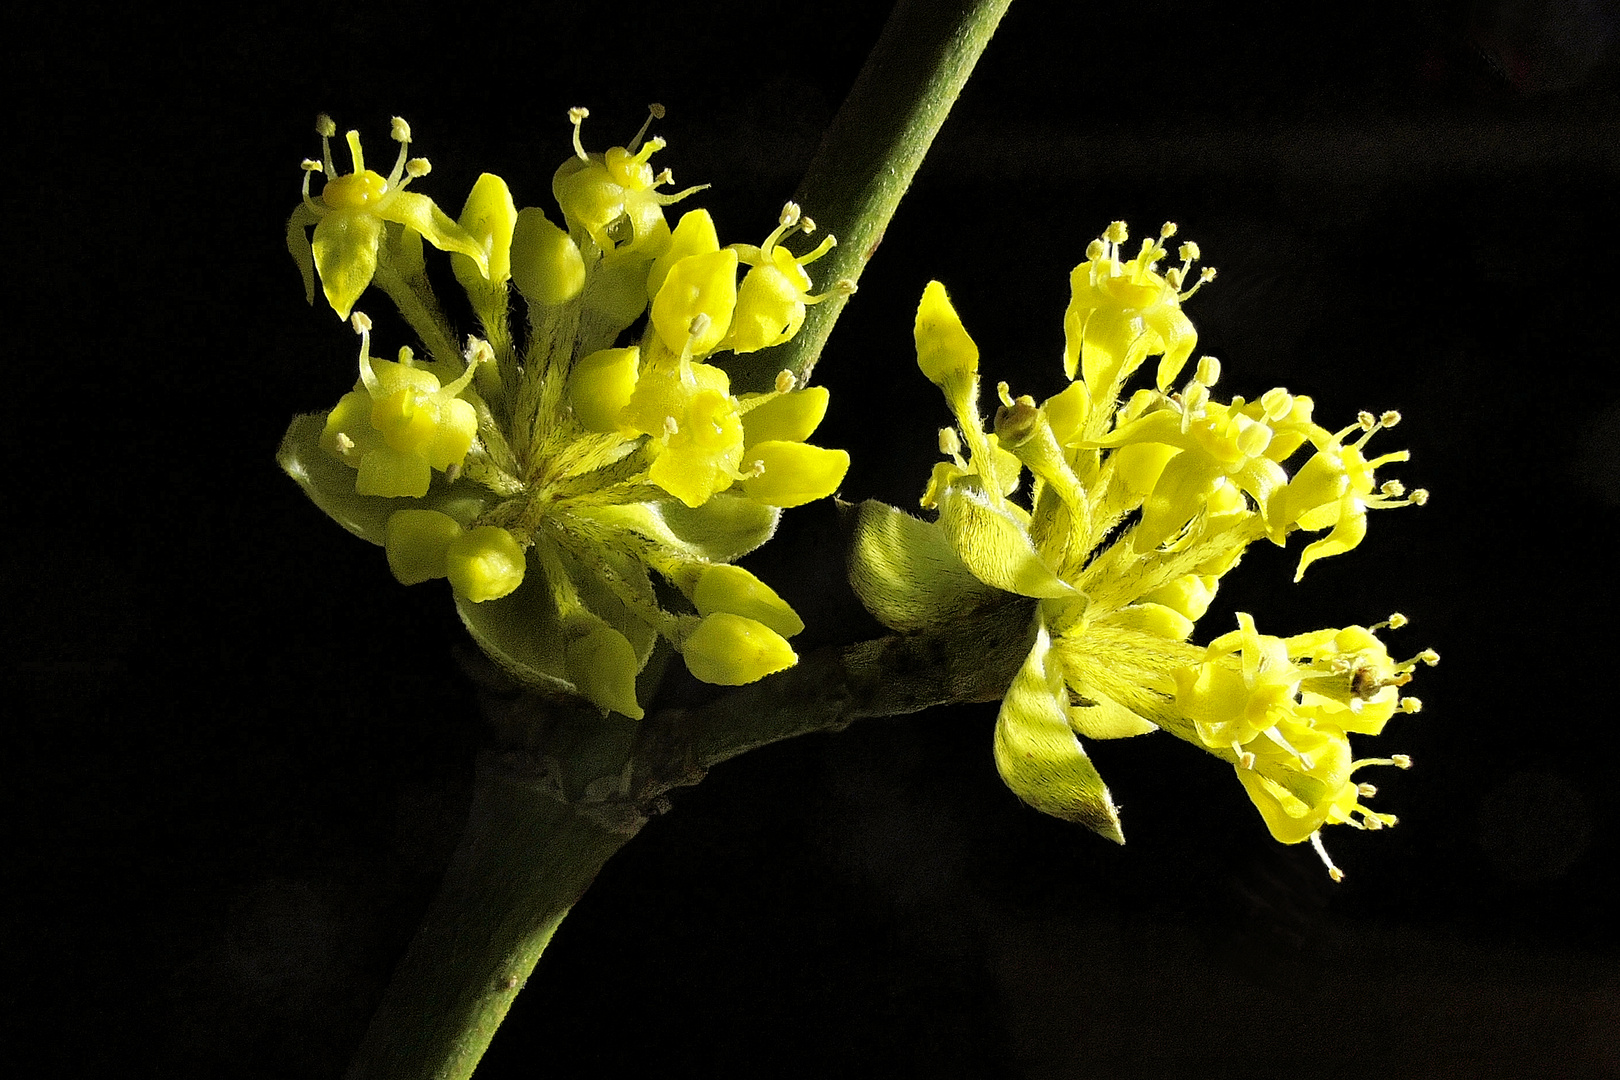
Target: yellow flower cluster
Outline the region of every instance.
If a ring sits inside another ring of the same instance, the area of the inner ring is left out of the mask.
[[[502,178],[484,173],[455,222],[405,184],[429,171],[425,161],[405,158],[410,129],[395,120],[401,159],[387,178],[365,169],[357,132],[348,133],[354,171],[337,175],[328,144],[321,162],[306,162],[304,199],[288,223],[288,243],[312,293],[316,274],[333,309],[345,318],[369,283],[386,292],[428,347],[426,358],[402,348],[397,362],[371,358],[371,320],[351,313],[360,340],[359,381],[329,414],[298,418],[282,446],[281,463],[334,519],[386,549],[390,567],[402,583],[448,578],[464,622],[486,652],[523,680],[640,719],[636,682],[660,638],[681,652],[694,676],[716,684],[749,683],[797,661],[788,639],[804,627],[788,603],[733,561],[771,537],[781,510],[832,494],[848,470],[848,454],[807,444],[829,405],[825,389],[798,387],[786,371],[764,392],[735,393],[717,354],[753,351],[790,340],[816,301],[804,266],[832,247],[832,237],[800,256],[785,241],[815,228],[790,202],[764,244],[722,246],[707,211],[690,210],[671,229],[663,209],[702,189],[662,192],[672,177],[649,162],[665,141],[640,133],[626,146],[587,154],[579,132],[586,110],[571,110],[575,152],[552,178],[563,226],[535,207],[518,208]],[[424,240],[445,252],[483,327],[457,349],[421,261]],[[528,334],[514,335],[508,315],[514,289],[527,305]],[[308,177],[319,170],[328,178],[320,196],[310,195]],[[324,116],[317,125],[325,146],[336,128]],[[634,341],[619,339],[646,314]],[[660,591],[654,573],[675,588]]]
[[[1205,269],[1188,288],[1199,249],[1182,243],[1178,263],[1161,272],[1173,224],[1126,257],[1127,226],[1116,221],[1094,242],[1071,276],[1071,300],[1064,317],[1067,388],[1040,404],[999,384],[1000,407],[988,429],[979,412],[979,352],[938,281],[925,288],[914,325],[919,367],[943,392],[958,423],[939,435],[942,453],[921,504],[938,512],[937,523],[923,522],[873,502],[861,508],[851,580],[876,617],[899,631],[942,623],[1008,592],[1036,599],[1032,650],[1007,691],[997,722],[994,753],[1002,777],[1029,804],[1123,842],[1116,807],[1076,736],[1111,739],[1164,729],[1230,762],[1275,837],[1288,844],[1310,839],[1327,862],[1318,831],[1326,823],[1378,828],[1395,821],[1361,805],[1375,790],[1350,778],[1364,764],[1410,764],[1404,757],[1353,761],[1347,734],[1378,734],[1394,712],[1417,712],[1418,700],[1398,695],[1417,663],[1438,660],[1432,652],[1395,664],[1374,632],[1405,623],[1404,619],[1280,638],[1261,635],[1245,613],[1238,628],[1201,649],[1187,640],[1247,544],[1263,538],[1281,546],[1294,531],[1328,532],[1303,550],[1295,580],[1316,560],[1350,550],[1365,536],[1367,510],[1425,502],[1426,493],[1375,479],[1376,469],[1407,458],[1405,451],[1367,458],[1366,441],[1400,416],[1361,414],[1356,423],[1333,433],[1312,422],[1313,401],[1277,387],[1253,401],[1213,397],[1221,366],[1212,356],[1198,359],[1192,378],[1175,387],[1196,346],[1196,332],[1180,306],[1214,271]],[[1150,357],[1159,356],[1153,387],[1124,396],[1132,376]],[[1308,447],[1312,453],[1291,475],[1286,463]],[[1014,500],[1028,470],[1028,504]]]

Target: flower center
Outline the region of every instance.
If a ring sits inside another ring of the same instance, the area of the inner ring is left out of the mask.
[[[389,185],[383,176],[371,170],[363,170],[358,172],[333,178],[326,183],[321,194],[322,200],[330,207],[340,210],[358,209],[382,198],[389,191]]]

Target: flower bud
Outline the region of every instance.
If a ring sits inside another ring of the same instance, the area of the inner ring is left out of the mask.
[[[636,700],[635,681],[639,666],[634,648],[623,634],[607,626],[602,627],[570,643],[566,649],[566,671],[582,695],[599,706],[638,720],[643,718],[644,712]]]
[[[734,565],[723,564],[708,567],[699,579],[692,598],[699,614],[704,616],[725,612],[755,620],[785,638],[794,636],[804,630],[804,623],[793,609],[765,584],[747,570]]]
[[[434,510],[411,508],[397,511],[390,516],[386,524],[384,545],[391,571],[402,584],[411,585],[446,576],[446,555],[450,544],[462,534],[463,530],[460,524],[448,515]]]
[[[698,680],[718,685],[740,685],[752,682],[794,665],[798,658],[786,640],[773,630],[756,620],[727,612],[719,612],[706,616],[680,647],[688,668]]]
[[[605,433],[620,432],[628,434],[633,430],[621,421],[622,413],[630,401],[638,380],[639,347],[631,347],[600,350],[579,360],[569,377],[569,402],[575,418],[585,430]]]
[[[949,384],[972,376],[977,373],[979,350],[963,326],[942,284],[937,281],[930,281],[924,291],[916,316],[914,331],[919,367],[930,380],[943,388]]]
[[[525,572],[525,557],[522,549],[509,531],[495,526],[480,526],[464,532],[449,544],[445,557],[446,573],[456,594],[475,603],[498,599],[511,593],[522,583]]]
[[[500,176],[484,172],[476,181],[463,207],[458,224],[478,243],[486,249],[489,269],[487,281],[472,259],[458,253],[452,253],[451,262],[456,279],[472,294],[510,279],[510,256],[515,225],[518,213],[507,185]]]
[[[548,220],[541,210],[530,207],[517,214],[510,246],[510,280],[530,303],[548,306],[559,305],[577,297],[583,289],[586,276],[582,255],[576,243],[567,233]]]

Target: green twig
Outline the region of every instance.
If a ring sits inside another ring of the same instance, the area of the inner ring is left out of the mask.
[[[563,801],[551,771],[529,754],[488,752],[480,759],[473,805],[463,837],[436,899],[392,981],[347,1076],[347,1080],[464,1080],[472,1074],[504,1016],[565,914],[593,880],[605,861],[635,834],[639,818],[608,823]]]
[[[856,284],[875,252],[900,201],[1011,0],[900,0],[843,106],[834,119],[794,198],[806,214],[837,237],[839,246],[815,265],[815,278],[823,292],[842,279]],[[783,368],[807,380],[848,297],[840,292],[810,307],[800,332],[786,344],[738,359],[732,366],[737,386],[765,388]]]

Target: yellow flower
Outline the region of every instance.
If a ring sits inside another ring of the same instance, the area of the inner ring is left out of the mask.
[[[472,259],[481,273],[488,275],[487,251],[426,196],[405,190],[412,180],[428,174],[431,166],[425,158],[407,159],[411,129],[398,116],[392,120],[392,138],[401,144],[397,161],[387,178],[365,167],[358,130],[346,132],[353,165],[351,173],[340,175],[333,164],[329,142],[336,126],[323,114],[316,123],[323,145],[322,161],[305,160],[302,204],[294,210],[287,227],[287,245],[304,276],[306,299],[313,304],[315,273],[319,274],[324,294],[340,318],[347,319],[356,300],[375,275],[386,222],[414,231],[438,249],[455,252]],[[310,177],[321,171],[327,180],[318,198],[310,195]],[[313,240],[305,231],[314,225]]]
[[[371,359],[369,352],[371,322],[363,313],[355,312],[351,321],[361,337],[358,385],[328,414],[322,437],[322,447],[357,469],[353,489],[360,494],[390,497],[419,497],[427,493],[433,470],[445,471],[459,467],[472,446],[478,422],[474,406],[458,397],[474,376],[475,354],[460,377],[443,387],[432,372],[414,365],[410,349],[401,349],[399,363]]]
[[[1352,627],[1281,639],[1260,634],[1250,616],[1203,648],[1188,642],[1226,574],[1256,539],[1285,543],[1291,531],[1335,529],[1307,549],[1303,564],[1353,547],[1368,508],[1424,501],[1389,482],[1374,493],[1373,469],[1407,456],[1361,457],[1365,437],[1395,414],[1334,434],[1312,423],[1313,401],[1277,387],[1254,400],[1214,398],[1221,364],[1206,355],[1180,389],[1172,388],[1196,347],[1196,332],[1181,308],[1197,246],[1181,245],[1181,265],[1159,273],[1174,224],[1124,258],[1125,224],[1114,222],[1071,275],[1064,368],[1072,384],[1042,404],[998,384],[999,409],[988,427],[980,413],[980,352],[938,281],[925,287],[914,324],[919,368],[943,393],[957,424],[940,432],[941,453],[921,503],[939,513],[932,524],[870,502],[858,514],[850,580],[868,607],[884,623],[903,632],[960,620],[1006,593],[1033,599],[1032,651],[1001,702],[994,738],[996,765],[1010,788],[1029,804],[1123,842],[1117,810],[1079,739],[1121,738],[1163,729],[1233,764],[1275,837],[1289,843],[1313,839],[1324,824],[1382,825],[1394,822],[1361,806],[1371,789],[1353,782],[1347,733],[1377,734],[1396,711],[1416,712],[1417,700],[1398,695],[1422,656],[1396,665],[1370,628]],[[1160,356],[1154,386],[1125,396],[1128,380],[1152,356]],[[1316,452],[1290,480],[1287,462],[1308,443]]]
[[[661,193],[656,189],[672,182],[672,174],[667,169],[655,174],[649,162],[652,155],[667,145],[660,136],[642,142],[651,120],[664,116],[663,106],[653,105],[647,122],[628,146],[611,148],[601,155],[584,151],[579,127],[590,112],[584,108],[571,109],[569,115],[574,128],[575,155],[560,166],[553,177],[553,193],[571,227],[581,230],[602,250],[627,249],[657,255],[671,234],[662,209],[709,186],[704,184],[673,194]]]
[[[416,204],[397,182],[367,173],[357,154],[356,173],[329,182],[321,205],[303,212],[316,226],[314,262],[335,305],[351,303],[371,271],[365,251],[331,249],[322,230],[377,238],[384,261],[397,253],[411,264],[387,282],[387,292],[429,346],[430,362],[402,349],[398,363],[371,359],[368,319],[356,312],[361,379],[330,413],[298,419],[282,445],[281,462],[323,509],[350,530],[384,547],[391,570],[405,584],[448,579],[459,613],[478,645],[523,683],[640,719],[637,680],[658,645],[681,653],[694,677],[727,685],[757,680],[797,662],[788,639],[804,628],[795,611],[764,583],[731,563],[772,536],[782,510],[836,491],[849,465],[847,453],[806,444],[829,406],[825,389],[799,387],[786,371],[764,392],[737,392],[722,357],[770,326],[773,339],[791,338],[811,297],[802,264],[772,235],[763,249],[722,245],[706,211],[687,212],[672,233],[662,207],[691,192],[665,196],[648,160],[663,143],[657,138],[590,156],[580,147],[575,110],[575,156],[556,173],[555,188],[569,232],[553,224],[539,207],[517,207],[504,180],[484,173],[467,199],[462,222],[478,240],[476,276],[455,226],[422,235],[453,252],[453,268],[485,330],[459,351],[422,274],[420,244],[395,243],[380,223]],[[528,307],[527,334],[515,332],[508,315],[514,289]],[[753,328],[737,338],[732,319],[740,306]],[[648,318],[633,337],[623,334],[650,304]]]
[[[738,291],[729,344],[734,352],[747,353],[781,344],[794,337],[805,319],[806,305],[820,302],[827,294],[812,295],[811,280],[803,268],[832,249],[836,242],[830,235],[805,256],[795,256],[780,241],[792,231],[813,232],[814,222],[802,216],[799,206],[789,201],[782,209],[778,226],[758,249],[747,245],[732,245],[742,263],[750,267]],[[844,286],[841,291],[850,292],[852,287]]]

